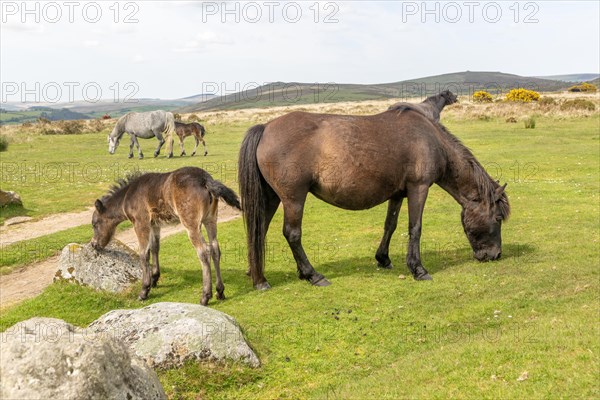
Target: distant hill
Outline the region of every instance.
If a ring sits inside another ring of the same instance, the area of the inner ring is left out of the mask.
[[[597,86],[600,86],[600,77],[593,80],[587,82],[595,85]]]
[[[540,76],[536,78],[540,78],[560,81],[571,82],[583,82],[598,79],[600,76],[600,74],[596,73],[581,73],[579,74],[553,75],[551,76]]]
[[[523,87],[541,91],[551,91],[562,90],[568,87],[569,83],[553,80],[495,72],[466,71],[382,84],[319,84],[288,82],[276,82],[242,92],[216,97],[210,100],[180,108],[176,110],[183,113],[213,110],[228,110],[300,104],[327,103],[347,101],[376,100],[393,98],[426,97],[446,89],[450,90],[459,95],[468,95],[477,90],[485,89],[496,95],[514,88]]]

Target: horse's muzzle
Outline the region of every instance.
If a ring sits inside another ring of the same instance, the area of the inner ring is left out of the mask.
[[[494,261],[495,261],[501,258],[501,251],[480,251],[474,253],[474,258],[481,262]]]

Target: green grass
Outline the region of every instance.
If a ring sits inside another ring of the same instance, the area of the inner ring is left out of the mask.
[[[423,262],[435,279],[430,283],[398,278],[409,274],[405,266],[407,213],[402,208],[399,226],[390,246],[394,270],[378,270],[373,257],[382,233],[386,205],[359,212],[342,211],[310,197],[306,206],[303,243],[316,269],[332,280],[333,286],[317,289],[296,278],[294,261],[281,233],[282,211],[277,212],[269,235],[266,274],[274,289],[264,292],[255,292],[245,274],[245,238],[241,219],[219,225],[226,302],[211,301],[210,306],[235,316],[264,365],[257,370],[230,363],[218,366],[191,363],[177,370],[159,371],[161,381],[170,398],[320,398],[324,399],[373,398],[597,398],[600,394],[598,376],[600,343],[599,310],[599,122],[597,118],[559,120],[539,117],[535,131],[501,121],[446,121],[449,128],[463,140],[497,179],[508,182],[507,192],[512,206],[512,217],[503,227],[503,258],[495,263],[478,263],[473,259],[460,223],[460,207],[442,190],[433,186],[425,208],[422,247]],[[0,329],[32,316],[58,317],[83,327],[110,309],[139,307],[158,301],[199,302],[201,274],[199,264],[186,235],[178,234],[163,241],[161,256],[163,271],[159,287],[151,291],[149,300],[142,304],[135,300],[137,288],[118,296],[67,284],[54,284],[38,296],[2,312]],[[233,164],[244,127],[222,128],[210,143],[214,157]],[[159,168],[173,168],[186,160],[145,160],[141,163]],[[102,189],[90,186],[92,199]],[[90,153],[91,161],[109,157]],[[46,151],[62,146],[54,141]],[[518,382],[525,371],[529,378]]]

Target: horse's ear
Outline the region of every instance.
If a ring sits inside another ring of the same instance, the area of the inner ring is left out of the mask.
[[[499,186],[495,191],[495,201],[501,200],[500,199],[501,197],[504,192],[507,185],[507,183],[506,182],[503,186]]]
[[[95,202],[95,206],[96,210],[100,213],[103,213],[106,209],[104,205],[101,200],[97,199]]]

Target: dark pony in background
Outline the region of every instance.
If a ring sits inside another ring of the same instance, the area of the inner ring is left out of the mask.
[[[458,101],[457,96],[448,90],[445,90],[440,93],[429,97],[420,103],[409,103],[403,102],[397,103],[389,107],[388,110],[403,108],[409,108],[419,112],[431,119],[439,123],[441,112],[446,105],[450,105],[455,103]]]
[[[185,228],[202,265],[203,287],[200,303],[205,306],[212,297],[211,257],[215,267],[217,299],[224,300],[224,287],[220,270],[220,252],[217,235],[218,199],[222,199],[231,206],[240,209],[239,199],[233,191],[218,181],[214,180],[206,171],[195,167],[184,167],[168,173],[151,173],[132,175],[118,182],[107,195],[95,202],[95,209],[92,220],[94,234],[91,244],[97,250],[103,249],[113,237],[117,225],[126,220],[132,221],[138,239],[142,271],[142,289],[139,295],[140,300],[147,299],[151,286],[156,286],[160,276],[159,256],[161,223],[180,221]],[[201,230],[202,224],[205,228],[208,236],[208,244],[204,239]],[[152,270],[149,264],[152,257]]]
[[[181,156],[185,156],[186,154],[184,147],[184,139],[189,136],[193,136],[195,140],[195,146],[191,156],[194,156],[197,150],[199,143],[202,142],[204,149],[204,155],[205,157],[208,153],[204,137],[206,133],[204,126],[196,122],[188,123],[184,123],[175,121],[175,131],[180,141],[181,152]]]
[[[461,220],[476,259],[482,261],[499,259],[501,255],[501,227],[511,211],[505,189],[490,177],[469,150],[440,124],[408,105],[399,105],[385,112],[369,116],[334,115],[293,112],[249,129],[241,145],[238,168],[240,188],[248,241],[249,271],[256,289],[265,289],[270,287],[264,275],[265,236],[279,204],[283,204],[284,220],[283,233],[290,247],[297,265],[299,277],[317,286],[325,286],[331,284],[324,276],[314,270],[302,246],[302,223],[305,201],[309,193],[334,206],[350,210],[368,209],[387,201],[388,207],[383,236],[375,256],[380,267],[391,268],[392,264],[388,254],[391,237],[396,228],[399,212],[404,199],[408,199],[409,233],[407,264],[415,280],[430,280],[431,276],[421,263],[420,248],[423,210],[430,186],[435,183],[451,195],[462,207]]]

